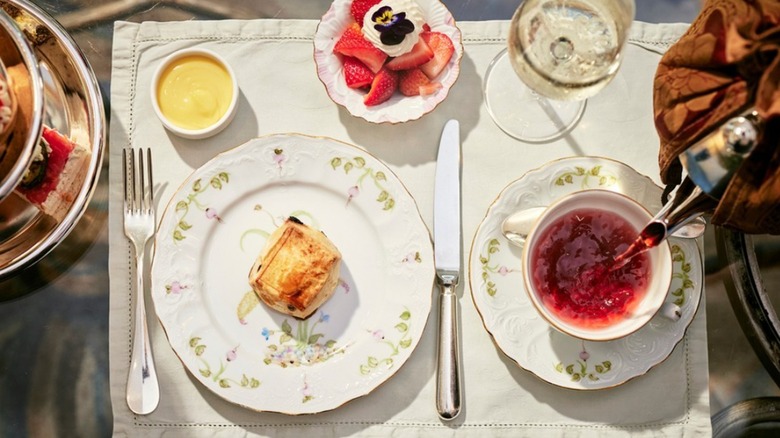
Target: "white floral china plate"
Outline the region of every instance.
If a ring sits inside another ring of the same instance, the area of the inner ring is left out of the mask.
[[[327,411],[368,393],[394,375],[410,356],[421,336],[430,310],[434,274],[431,237],[409,192],[384,164],[360,148],[330,139],[293,135],[275,135],[254,140],[220,155],[195,171],[176,192],[162,216],[156,240],[152,271],[152,300],[171,346],[191,374],[211,391],[231,402],[256,410],[298,414]],[[301,320],[276,312],[259,301],[249,285],[247,277],[269,234],[290,215],[325,233],[342,252],[341,278],[335,294],[308,319]]]
[[[666,359],[683,337],[698,308],[702,292],[703,273],[701,256],[696,241],[676,238],[670,238],[673,261],[673,279],[664,309],[645,326],[630,336],[607,342],[584,341],[558,332],[539,316],[524,291],[521,269],[521,248],[509,244],[501,232],[501,223],[510,214],[520,209],[547,205],[559,197],[578,190],[596,188],[616,191],[631,197],[653,212],[660,210],[661,189],[649,179],[623,163],[603,158],[587,157],[574,157],[551,162],[526,174],[506,187],[490,207],[473,240],[469,262],[469,279],[473,300],[487,330],[500,350],[520,366],[547,382],[562,387],[580,390],[590,390],[614,387],[643,374]],[[676,310],[680,319],[672,318]]]
[[[355,21],[350,12],[351,0],[335,0],[329,9],[323,16],[317,28],[314,38],[314,58],[317,68],[317,75],[326,88],[327,93],[334,102],[344,107],[353,115],[374,123],[400,123],[417,119],[430,112],[444,100],[458,77],[460,69],[460,61],[463,55],[462,36],[453,17],[445,5],[439,0],[416,0],[422,10],[428,24],[432,31],[440,32],[448,36],[453,43],[455,50],[448,64],[436,79],[443,86],[431,96],[404,96],[398,91],[387,101],[379,105],[367,107],[363,102],[365,92],[347,87],[341,59],[332,51],[345,29]]]

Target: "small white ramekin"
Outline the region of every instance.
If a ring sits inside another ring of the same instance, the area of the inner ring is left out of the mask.
[[[154,110],[159,119],[167,130],[180,137],[190,139],[202,139],[215,135],[223,130],[226,126],[230,124],[236,113],[238,105],[239,88],[235,73],[231,66],[219,55],[209,50],[200,48],[190,48],[178,51],[165,58],[156,69],[153,78],[150,94]],[[205,128],[195,130],[183,128],[170,121],[162,112],[159,105],[157,97],[157,92],[160,78],[163,72],[171,63],[181,58],[194,55],[198,55],[210,58],[224,67],[229,74],[233,87],[233,92],[229,106],[225,114],[213,124]]]

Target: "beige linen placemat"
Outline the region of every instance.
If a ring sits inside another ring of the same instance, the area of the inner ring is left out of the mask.
[[[149,302],[150,328],[163,397],[157,410],[149,416],[135,416],[126,408],[125,391],[130,349],[130,247],[122,232],[121,148],[128,146],[153,148],[159,212],[185,177],[213,156],[259,135],[289,132],[331,137],[361,146],[388,164],[408,187],[429,227],[432,222],[433,182],[438,141],[443,123],[450,118],[460,119],[463,144],[463,216],[464,248],[469,248],[475,232],[488,207],[506,185],[528,171],[554,159],[575,155],[596,155],[620,160],[658,181],[658,139],[652,123],[652,78],[660,56],[687,26],[635,24],[619,76],[601,93],[589,101],[584,118],[569,138],[545,145],[520,144],[495,127],[484,106],[480,83],[490,60],[504,47],[507,22],[461,22],[465,48],[460,77],[447,100],[432,113],[419,120],[395,126],[375,125],[356,119],[330,101],[315,72],[312,41],[317,21],[256,20],[135,24],[120,22],[115,25],[111,106],[110,181],[110,376],[115,435],[124,436],[348,436],[517,436],[524,435],[565,436],[627,434],[642,436],[710,435],[705,312],[699,311],[685,338],[668,359],[646,374],[617,388],[592,392],[565,390],[543,382],[507,359],[493,344],[473,305],[465,272],[459,289],[463,339],[464,412],[452,424],[439,421],[434,407],[436,314],[432,311],[423,338],[409,360],[395,376],[368,395],[327,413],[299,416],[254,412],[228,403],[194,381],[172,351]],[[241,89],[238,116],[225,131],[206,141],[190,141],[170,136],[154,116],[149,98],[151,75],[160,60],[177,49],[195,45],[219,52],[235,67]]]

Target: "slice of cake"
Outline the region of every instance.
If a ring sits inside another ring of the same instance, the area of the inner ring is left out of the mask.
[[[314,230],[302,223],[297,218],[291,217],[271,235],[265,247],[249,273],[249,284],[261,300],[275,310],[302,319],[308,317],[332,295],[339,282],[341,254],[333,244],[322,232]]]
[[[87,149],[70,141],[67,137],[48,127],[44,127],[42,135],[37,146],[33,160],[22,180],[16,190],[44,213],[49,215],[58,221],[62,220],[68,212],[83,184],[88,167],[88,162],[91,154]]]

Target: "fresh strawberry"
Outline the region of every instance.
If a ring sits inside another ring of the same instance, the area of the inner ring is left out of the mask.
[[[450,60],[454,52],[454,45],[447,35],[437,32],[423,32],[420,36],[428,45],[434,54],[433,59],[422,65],[420,68],[428,77],[432,79],[438,76]]]
[[[441,87],[441,84],[437,82],[432,82],[424,72],[418,68],[412,69],[400,72],[399,83],[399,89],[402,94],[408,96],[425,95],[432,94]]]
[[[442,87],[441,83],[433,81],[432,80],[429,84],[421,85],[419,88],[420,95],[423,96],[434,94],[437,91],[442,88]]]
[[[398,73],[387,69],[383,68],[376,75],[373,80],[369,91],[364,98],[364,104],[367,106],[371,106],[381,104],[390,98],[398,87]]]
[[[434,54],[425,41],[421,39],[413,46],[411,51],[392,59],[386,63],[386,67],[391,70],[406,70],[417,67],[427,62],[433,58]]]
[[[373,46],[373,44],[364,38],[362,33],[361,26],[354,22],[351,26],[346,29],[333,48],[334,52],[347,56],[351,56],[356,58],[363,62],[372,72],[377,73],[382,67],[387,57],[385,53]]]
[[[356,22],[362,26],[365,15],[369,9],[381,0],[353,0],[350,9],[351,14],[355,18]]]
[[[349,88],[359,88],[370,85],[375,75],[368,67],[356,58],[345,56],[343,59],[344,74],[346,83]]]

